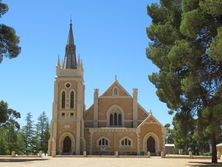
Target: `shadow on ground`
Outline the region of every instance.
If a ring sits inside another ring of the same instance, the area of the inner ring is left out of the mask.
[[[19,159],[15,158],[0,158],[0,162],[21,162],[36,161],[44,161],[49,159],[32,158],[17,158]]]
[[[194,161],[196,162],[191,161],[191,163],[190,161],[188,165],[192,167],[222,167],[222,163],[213,164],[209,162],[200,162]]]

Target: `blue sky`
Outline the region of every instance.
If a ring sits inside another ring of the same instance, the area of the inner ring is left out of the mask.
[[[22,115],[21,124],[24,124],[24,118],[27,112],[31,112],[35,121],[41,111],[45,111],[51,120],[53,93],[53,87],[55,75],[55,67],[58,55],[63,59],[68,32],[70,17],[72,17],[74,35],[77,51],[83,60],[85,77],[84,75],[86,89],[85,94],[86,107],[89,107],[93,101],[93,92],[94,88],[99,88],[100,94],[114,81],[114,76],[117,75],[120,83],[131,93],[133,88],[139,88],[139,103],[147,110],[152,110],[153,114],[163,124],[170,122],[172,118],[168,114],[166,105],[159,101],[155,93],[155,89],[148,79],[148,75],[159,70],[146,58],[145,49],[148,45],[148,39],[146,35],[146,27],[150,24],[151,20],[147,15],[146,6],[151,3],[156,1],[141,0],[137,1],[133,0],[68,0],[61,1],[51,0],[26,1],[28,0],[2,0],[9,5],[9,11],[1,18],[1,22],[15,28],[17,33],[20,37],[22,50],[21,54],[15,59],[4,59],[0,66],[1,83],[0,84],[0,99],[9,102],[9,107],[19,111]]]

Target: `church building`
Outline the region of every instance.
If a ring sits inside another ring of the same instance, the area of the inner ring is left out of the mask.
[[[88,155],[113,155],[116,151],[120,155],[140,155],[147,154],[148,151],[153,155],[160,155],[160,152],[165,150],[165,129],[157,119],[153,116],[151,112],[147,112],[139,103],[137,99],[138,93],[138,89],[132,89],[132,94],[127,92],[117,79],[108,87],[106,91],[100,94],[98,89],[94,89],[94,103],[87,109],[85,109],[85,95],[84,74],[83,65],[80,58],[76,59],[76,47],[74,40],[72,28],[72,24],[70,24],[67,43],[65,49],[65,55],[63,63],[58,58],[58,61],[56,68],[56,75],[54,83],[54,95],[50,137],[48,147],[48,154],[52,156],[61,155],[81,155],[85,150]]]

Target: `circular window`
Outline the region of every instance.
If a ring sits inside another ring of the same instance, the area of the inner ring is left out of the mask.
[[[66,83],[65,87],[66,85],[66,88],[70,88],[71,84],[70,83]]]

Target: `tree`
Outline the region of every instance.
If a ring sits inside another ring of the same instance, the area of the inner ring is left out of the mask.
[[[166,138],[165,141],[166,139],[165,143],[171,144],[174,143],[172,133],[172,129],[170,128],[170,124],[168,123],[166,124],[164,125],[166,126],[164,126],[166,130]]]
[[[16,149],[17,154],[21,154],[19,155],[23,154],[21,155],[26,154],[25,139],[25,137],[22,130],[19,130],[17,133],[17,151]]]
[[[10,125],[6,131],[6,137],[5,135],[7,143],[7,148],[9,152],[9,154],[13,151],[17,150],[17,143],[18,145],[17,140],[17,134],[18,130],[13,123],[11,124]]]
[[[29,113],[27,113],[26,120],[26,124],[27,125],[23,126],[22,130],[22,134],[24,138],[25,152],[27,154],[32,154],[36,152],[36,146],[35,131],[33,125],[34,124],[32,119],[32,115],[29,111]]]
[[[192,143],[194,143],[192,136],[193,136],[195,127],[195,122],[190,113],[182,112],[178,113],[176,113],[173,119],[173,125],[174,127],[172,131],[172,134],[176,148],[181,149],[182,149],[185,154],[187,154],[189,150],[190,151]]]
[[[17,139],[17,133],[20,127],[19,123],[15,120],[19,118],[20,118],[20,113],[15,111],[16,110],[10,109],[8,108],[8,104],[5,102],[4,101],[0,101],[0,154],[9,154],[12,152],[10,151],[16,150],[18,146]]]
[[[19,123],[15,120],[21,117],[19,112],[16,112],[15,110],[8,108],[8,104],[6,102],[2,101],[0,101],[0,127],[2,127],[6,128],[12,124],[12,123],[17,127],[15,128],[20,128]]]
[[[7,154],[7,140],[5,138],[6,134],[5,136],[5,129],[1,127],[0,128],[0,154],[3,155]]]
[[[13,58],[17,57],[21,50],[21,47],[17,46],[19,45],[19,38],[16,34],[15,30],[13,28],[3,24],[0,24],[0,64],[2,61],[4,56],[5,57]],[[8,10],[8,5],[4,3],[2,3],[2,0],[0,0],[0,19]]]
[[[165,102],[170,110],[179,114],[179,115],[183,115],[187,113],[196,121],[195,130],[197,135],[202,134],[211,140],[212,150],[212,162],[217,163],[216,150],[216,145],[218,138],[222,121],[222,63],[222,54],[221,50],[222,42],[222,11],[221,13],[222,2],[218,0],[160,0],[160,4],[152,4],[147,8],[148,14],[152,19],[152,24],[147,29],[147,34],[151,41],[147,50],[147,55],[160,70],[160,71],[149,76],[149,80],[154,84],[157,89],[157,95],[161,101]],[[190,124],[183,124],[187,127]]]
[[[49,123],[48,118],[45,113],[46,112],[42,112],[38,118],[38,121],[36,125],[36,131],[37,147],[37,151],[44,151],[42,152],[46,153],[48,149],[49,131]]]

